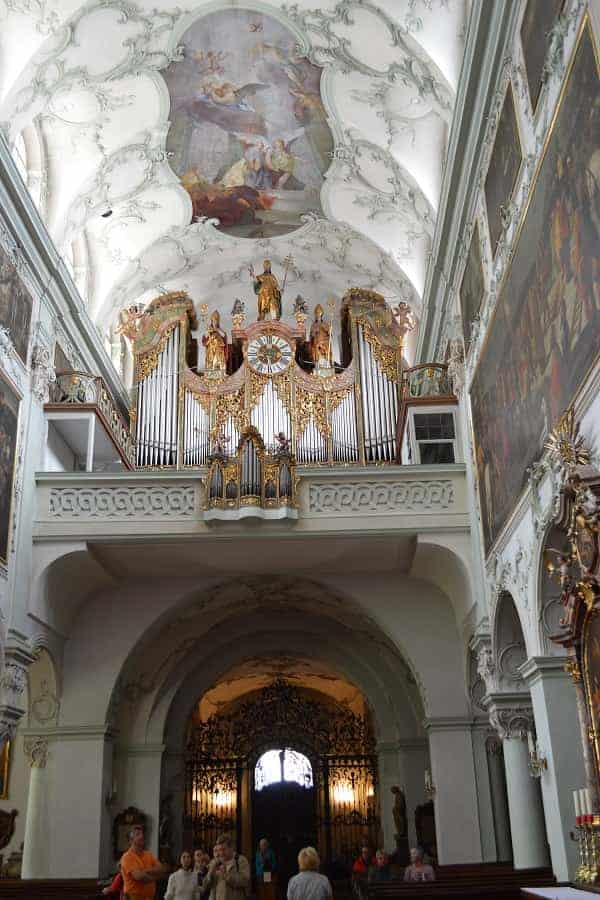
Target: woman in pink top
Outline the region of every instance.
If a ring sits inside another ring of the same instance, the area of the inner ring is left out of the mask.
[[[405,868],[404,877],[404,881],[409,882],[428,882],[435,881],[435,873],[432,866],[423,862],[423,851],[419,848],[411,848],[410,852],[411,864]]]

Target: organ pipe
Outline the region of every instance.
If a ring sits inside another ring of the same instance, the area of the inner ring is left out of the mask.
[[[191,302],[176,294],[173,304],[175,312],[172,323],[164,313],[170,301],[153,301],[151,314],[156,316],[156,336],[152,337],[152,327],[142,329],[142,350],[136,352],[136,387],[137,464],[143,467],[207,467],[218,443],[227,457],[234,457],[240,444],[241,434],[249,425],[256,429],[265,452],[276,456],[284,445],[300,465],[390,463],[396,460],[396,430],[399,404],[398,391],[401,353],[390,310],[380,296],[355,288],[344,300],[343,314],[349,318],[343,329],[350,349],[343,368],[331,368],[326,375],[301,369],[291,355],[282,370],[260,375],[238,348],[235,358],[243,360],[239,369],[230,376],[224,371],[198,375],[185,364],[189,356]],[[238,330],[236,340],[249,342],[262,333],[276,333],[281,346],[300,340],[298,331],[282,322],[258,322],[245,331]],[[261,462],[251,441],[244,458],[242,483],[245,491],[254,491],[261,482]],[[181,315],[184,304],[188,317]],[[258,359],[255,349],[251,360]]]

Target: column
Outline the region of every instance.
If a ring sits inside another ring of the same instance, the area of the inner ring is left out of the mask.
[[[529,694],[488,694],[491,721],[502,739],[505,767],[507,792],[514,865],[515,869],[547,867],[549,861],[541,794],[538,781],[532,777],[529,768],[529,753],[527,741],[527,732],[533,729],[533,718]]]
[[[568,880],[573,876],[578,863],[578,853],[576,845],[570,839],[570,831],[574,823],[573,791],[585,784],[586,775],[580,736],[580,726],[576,698],[571,680],[564,668],[565,658],[555,657],[535,657],[528,660],[520,670],[530,689],[533,706],[540,755],[547,760],[547,770],[543,772],[540,779],[543,798],[547,832],[554,874],[559,882]]]
[[[502,744],[498,737],[487,739],[486,748],[492,809],[493,813],[493,825],[496,849],[496,861],[501,862],[512,862],[512,848],[504,758]]]
[[[408,834],[409,846],[417,846],[417,839],[415,821],[415,813],[417,806],[424,804],[427,799],[425,792],[425,771],[431,768],[427,742],[423,739],[406,739],[399,741],[399,765],[400,777],[399,784],[404,787],[406,800],[408,824]]]
[[[482,720],[476,720],[472,729],[472,736],[475,768],[482,849],[483,862],[497,862],[497,845],[495,836],[494,815],[489,772],[487,744],[490,731],[489,720],[487,718]]]
[[[428,719],[424,725],[428,731],[433,782],[435,789],[434,798],[438,860],[441,865],[482,862],[482,854],[474,761],[470,719],[440,719]]]
[[[40,738],[25,739],[24,746],[25,754],[31,768],[25,826],[22,865],[22,879],[47,878],[48,868],[48,835],[50,823],[48,812],[47,781],[46,765],[48,757],[48,742]]]

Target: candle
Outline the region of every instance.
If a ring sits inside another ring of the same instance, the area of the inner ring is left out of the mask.
[[[429,770],[425,769],[425,789],[428,790],[430,786],[430,777]]]
[[[579,794],[578,790],[574,790],[573,795],[575,814],[576,819],[580,817],[581,813],[581,808],[580,803]]]
[[[586,800],[586,814],[591,815],[593,814],[591,798],[591,793],[589,789],[585,787],[584,792]]]
[[[585,793],[584,789],[579,789],[578,793],[579,797],[581,813],[582,816],[586,815],[585,797]]]
[[[535,746],[532,732],[528,730],[527,734],[529,754],[532,759],[535,755]]]

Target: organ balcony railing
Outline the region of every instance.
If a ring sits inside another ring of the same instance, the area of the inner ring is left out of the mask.
[[[56,470],[115,471],[134,468],[136,463],[135,439],[132,433],[129,422],[119,409],[102,377],[78,371],[58,371],[56,375],[56,381],[51,385],[49,402],[44,406],[48,429],[45,466],[48,471]]]

